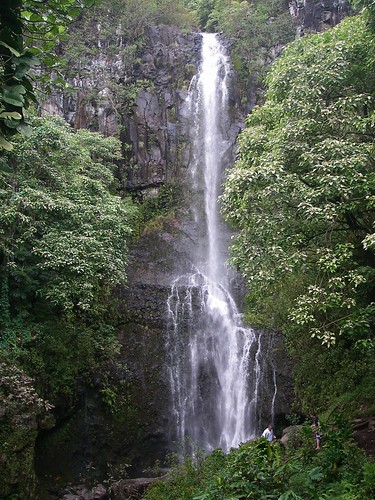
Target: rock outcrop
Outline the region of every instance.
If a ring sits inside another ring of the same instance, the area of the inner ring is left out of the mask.
[[[153,484],[164,479],[163,477],[158,477],[156,478],[142,478],[123,480],[116,482],[111,485],[111,489],[114,499],[119,500],[141,499],[149,487]]]
[[[320,32],[337,24],[345,17],[352,13],[352,8],[347,0],[289,0],[289,6],[290,12],[292,16],[297,18],[300,26],[299,29],[299,34]]]
[[[147,35],[147,42],[138,64],[132,68],[125,67],[116,55],[105,56],[100,52],[91,60],[89,73],[70,80],[77,91],[70,95],[53,94],[43,105],[41,112],[60,115],[76,128],[84,128],[101,132],[105,135],[118,135],[124,143],[130,145],[130,149],[123,149],[126,160],[126,172],[122,171],[121,175],[126,178],[127,189],[143,189],[169,182],[175,178],[180,167],[186,164],[187,158],[183,154],[183,143],[186,138],[185,119],[182,109],[190,82],[197,70],[200,54],[201,35],[197,33],[182,34],[180,30],[173,26],[162,25],[149,27]]]
[[[375,414],[366,418],[356,419],[353,423],[353,435],[354,439],[360,448],[361,447],[365,451],[367,455],[373,459],[375,458]]]

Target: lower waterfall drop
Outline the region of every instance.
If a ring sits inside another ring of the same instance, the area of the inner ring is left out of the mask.
[[[231,124],[228,113],[228,87],[230,79],[230,64],[217,34],[203,34],[201,64],[198,74],[192,81],[187,104],[190,108],[192,156],[191,170],[194,201],[192,209],[197,230],[197,250],[191,257],[192,273],[178,276],[172,284],[167,306],[168,320],[168,371],[174,428],[172,432],[174,439],[188,451],[196,446],[208,452],[220,446],[225,452],[257,435],[259,425],[257,411],[261,378],[260,350],[262,337],[250,328],[243,326],[240,313],[231,294],[226,263],[228,251],[228,231],[220,216],[218,201],[225,168],[230,166],[232,144],[228,137],[228,131]]]

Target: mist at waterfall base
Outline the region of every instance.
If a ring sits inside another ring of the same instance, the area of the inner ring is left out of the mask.
[[[230,272],[227,268],[229,233],[220,215],[218,200],[225,170],[233,160],[233,144],[228,135],[231,124],[228,101],[231,82],[231,71],[230,62],[217,34],[202,34],[201,62],[199,72],[192,80],[187,101],[191,133],[191,155],[190,170],[193,195],[191,211],[196,227],[196,248],[190,257],[192,263],[191,272],[177,277],[172,284],[167,304],[168,326],[167,352],[168,356],[168,376],[171,394],[172,424],[169,437],[177,444],[181,454],[192,454],[196,449],[208,452],[220,447],[225,451],[259,435],[260,425],[258,408],[265,360],[262,354],[262,334],[244,326],[230,288]],[[272,402],[273,406],[277,389],[276,384]],[[273,417],[273,407],[269,410]]]

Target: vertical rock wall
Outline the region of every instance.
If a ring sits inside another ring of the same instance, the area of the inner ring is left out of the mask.
[[[188,86],[197,69],[201,39],[199,34],[182,35],[176,28],[169,26],[155,26],[150,28],[149,35],[150,45],[143,56],[139,71],[140,77],[153,82],[153,91],[147,90],[142,90],[138,93],[133,111],[124,120],[125,131],[122,138],[133,147],[129,156],[130,164],[138,168],[127,168],[127,186],[131,189],[157,185],[171,180],[177,175],[178,169],[184,163],[181,151],[184,146],[184,117],[182,113],[182,107],[187,95]]]
[[[130,149],[124,149],[126,167],[122,175],[126,178],[127,188],[132,190],[143,189],[170,181],[176,177],[180,167],[186,165],[186,159],[182,155],[184,140],[184,119],[181,108],[186,97],[189,84],[197,69],[201,39],[201,35],[197,33],[182,34],[179,29],[173,26],[150,26],[146,37],[147,41],[137,65],[130,69],[124,66],[120,58],[115,55],[106,56],[100,52],[90,63],[89,73],[82,77],[78,76],[70,81],[78,91],[70,95],[55,94],[43,103],[42,112],[60,115],[76,128],[84,128],[101,132],[105,135],[118,135],[124,143],[130,145]]]
[[[334,26],[340,22],[341,20],[352,12],[350,5],[347,0],[289,0],[289,6],[290,12],[292,16],[297,18],[300,24],[299,33],[301,35],[305,33],[317,33]]]

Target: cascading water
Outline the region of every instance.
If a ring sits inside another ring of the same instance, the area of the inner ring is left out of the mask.
[[[174,426],[172,433],[175,439],[187,449],[191,449],[188,439],[206,451],[219,447],[226,451],[256,435],[259,425],[257,413],[261,375],[260,353],[261,349],[260,335],[242,325],[240,315],[231,294],[226,263],[228,248],[228,232],[220,216],[218,202],[224,169],[230,165],[232,143],[227,136],[230,125],[228,113],[228,87],[230,79],[230,63],[216,34],[203,34],[201,67],[198,74],[192,82],[187,103],[190,107],[192,156],[191,168],[194,203],[192,209],[197,229],[197,251],[191,256],[192,272],[176,278],[172,285],[168,303],[169,330],[167,351],[169,355],[168,367]]]

